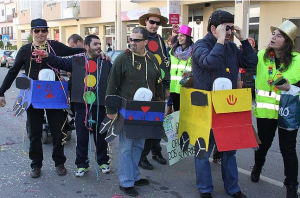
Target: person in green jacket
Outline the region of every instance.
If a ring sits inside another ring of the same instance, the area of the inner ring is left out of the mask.
[[[171,65],[170,74],[171,78],[170,89],[170,97],[172,98],[174,111],[178,111],[180,108],[180,90],[181,86],[185,83],[188,78],[191,77],[192,63],[191,59],[192,57],[193,42],[191,36],[192,28],[186,25],[182,25],[179,30],[178,33],[178,39],[169,53],[170,55]]]
[[[290,84],[297,84],[300,80],[300,54],[294,51],[294,40],[299,33],[299,30],[295,24],[287,20],[282,23],[279,27],[271,27],[272,34],[268,48],[264,50],[259,51],[258,56],[257,74],[255,83],[256,93],[256,102],[253,115],[257,117],[257,123],[258,135],[261,141],[259,147],[255,152],[255,164],[251,173],[251,180],[255,183],[259,181],[262,168],[265,162],[267,153],[272,144],[277,127],[278,129],[278,133],[280,150],[283,157],[285,179],[284,184],[287,189],[287,197],[290,198],[298,197],[297,193],[298,185],[298,161],[296,151],[296,140],[298,130],[288,130],[278,127],[278,112],[281,93],[282,90],[287,91],[290,89]],[[271,83],[282,76],[288,81],[283,85],[275,86]]]

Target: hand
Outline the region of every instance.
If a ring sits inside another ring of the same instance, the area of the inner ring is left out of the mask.
[[[233,32],[236,38],[240,40],[241,41],[246,40],[245,34],[243,32],[241,28],[235,25],[233,27]]]
[[[167,100],[170,96],[170,90],[166,89],[165,92],[165,97]]]
[[[276,86],[279,90],[288,91],[290,90],[290,85],[288,80],[286,79],[285,78],[286,82],[285,84]]]
[[[221,24],[217,26],[216,31],[216,37],[218,41],[216,42],[223,44],[224,44],[226,37],[226,25],[222,24]]]
[[[6,104],[5,97],[3,96],[4,97],[0,97],[0,107],[4,107]]]
[[[117,114],[107,114],[107,117],[112,120],[116,118],[117,116]]]
[[[35,49],[34,52],[42,58],[46,58],[50,55],[49,54],[47,51],[43,50],[39,50]]]
[[[100,54],[100,55],[102,59],[107,59],[105,60],[111,61],[112,60],[110,56],[109,56],[105,53],[102,51]]]

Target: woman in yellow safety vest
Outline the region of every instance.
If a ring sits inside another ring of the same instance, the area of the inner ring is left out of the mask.
[[[183,24],[178,32],[178,36],[177,41],[173,46],[169,53],[170,53],[171,66],[170,73],[171,78],[170,89],[170,96],[173,102],[173,105],[174,111],[178,111],[180,107],[180,89],[182,85],[190,76],[191,78],[192,64],[192,49],[193,43],[191,35],[192,30],[193,29],[188,26],[184,25]]]
[[[260,174],[266,158],[267,153],[272,144],[273,139],[277,128],[278,128],[278,133],[280,150],[283,157],[285,179],[284,183],[287,189],[287,197],[292,198],[297,197],[298,181],[298,161],[296,151],[296,139],[298,130],[288,130],[277,127],[278,112],[281,93],[282,90],[287,91],[290,89],[290,84],[297,84],[300,80],[300,54],[294,51],[294,40],[299,33],[299,30],[295,24],[287,20],[282,23],[279,27],[271,27],[272,34],[268,48],[264,50],[259,51],[258,58],[257,72],[255,84],[256,90],[256,104],[254,110],[254,114],[257,118],[257,123],[258,135],[261,141],[258,150],[255,151],[255,164],[251,173],[251,180],[256,183],[260,178]],[[288,81],[284,85],[276,86],[272,85],[272,82],[279,78],[282,76]]]

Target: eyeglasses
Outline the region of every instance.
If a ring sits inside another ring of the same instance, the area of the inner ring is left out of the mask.
[[[49,32],[48,31],[48,29],[34,29],[34,33],[37,34],[40,32],[45,33]]]
[[[231,26],[227,25],[226,27],[226,31],[228,31],[230,30],[228,29],[233,30],[234,26]]]
[[[129,38],[129,42],[139,43],[140,42],[146,39],[137,39]]]
[[[158,22],[159,21],[149,20],[149,23],[153,25],[154,24],[155,24],[159,26],[161,23],[160,21]]]

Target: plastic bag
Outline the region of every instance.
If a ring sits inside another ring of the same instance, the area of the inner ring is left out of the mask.
[[[299,96],[298,94],[300,90],[299,88],[292,85],[289,91],[287,92],[282,91],[279,107],[278,123],[278,127],[291,131],[291,130],[295,130],[299,128],[300,120],[300,105]]]

